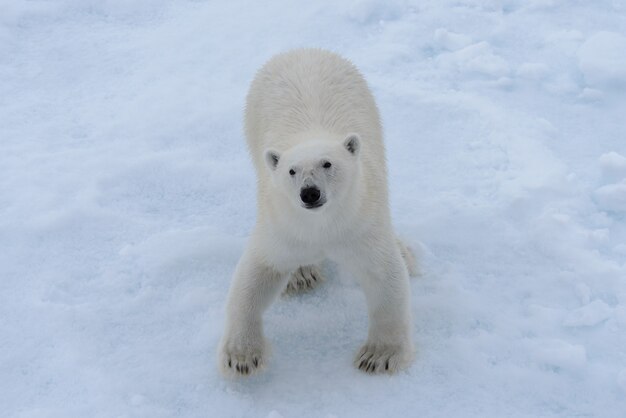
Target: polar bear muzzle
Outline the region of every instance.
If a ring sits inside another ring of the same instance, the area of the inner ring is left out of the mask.
[[[312,209],[320,207],[326,202],[322,199],[320,190],[315,186],[306,186],[301,189],[300,193],[300,197],[303,203],[304,203],[304,207],[308,209]]]

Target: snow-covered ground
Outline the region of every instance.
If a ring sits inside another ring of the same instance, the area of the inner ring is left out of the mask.
[[[549,416],[626,417],[626,3],[620,0],[432,0],[287,2],[106,0],[0,1],[0,409],[6,417],[180,417]],[[274,347],[267,373],[243,381],[227,382],[216,373],[215,351],[224,320],[223,307],[231,275],[255,219],[255,179],[242,134],[242,109],[247,88],[257,68],[274,53],[298,46],[319,46],[337,51],[357,64],[368,80],[378,102],[386,130],[393,220],[405,239],[421,251],[423,276],[411,283],[417,360],[408,371],[392,377],[363,375],[351,366],[352,356],[364,338],[367,325],[364,298],[352,278],[328,264],[329,281],[313,294],[278,301],[266,315],[266,332]]]

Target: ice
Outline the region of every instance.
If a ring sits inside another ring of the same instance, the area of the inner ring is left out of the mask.
[[[493,0],[300,2],[112,0],[0,1],[0,355],[0,403],[3,417],[277,417],[462,416],[623,417],[626,409],[626,150],[624,44],[626,23],[623,2],[607,0],[591,2]],[[352,367],[352,357],[368,333],[365,299],[354,278],[333,264],[324,265],[327,282],[309,295],[279,299],[265,315],[264,329],[274,350],[265,373],[248,380],[227,381],[217,373],[215,354],[224,322],[224,305],[230,279],[255,222],[256,181],[243,136],[242,119],[247,88],[258,68],[274,54],[300,45],[333,49],[350,59],[362,70],[378,102],[385,132],[393,223],[404,241],[418,250],[422,275],[410,283],[416,360],[408,370],[394,377],[364,375]]]

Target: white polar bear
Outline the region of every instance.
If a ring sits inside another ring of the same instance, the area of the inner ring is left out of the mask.
[[[268,352],[262,329],[262,313],[283,289],[293,292],[314,286],[322,277],[317,265],[327,258],[344,265],[359,279],[366,295],[370,323],[367,341],[358,352],[355,361],[356,367],[370,373],[392,373],[409,365],[413,354],[410,330],[409,282],[407,273],[416,274],[415,261],[411,253],[394,235],[389,214],[385,155],[378,110],[366,83],[354,65],[336,54],[318,49],[300,49],[274,56],[256,75],[247,98],[245,125],[248,143],[258,176],[258,210],[257,223],[244,253],[236,269],[228,298],[225,334],[219,346],[218,360],[221,371],[227,376],[251,374],[264,366]]]

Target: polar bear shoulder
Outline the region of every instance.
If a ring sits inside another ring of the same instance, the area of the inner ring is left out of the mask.
[[[379,114],[373,97],[363,77],[352,63],[337,54],[321,49],[295,49],[275,56],[260,69],[251,86],[247,99],[245,121],[246,136],[257,170],[263,166],[263,150],[268,147],[283,151],[307,139],[305,133],[319,130],[343,135],[352,132],[358,133],[365,144],[363,158],[365,162],[373,159],[379,164],[384,164],[384,152]]]

